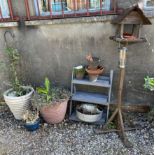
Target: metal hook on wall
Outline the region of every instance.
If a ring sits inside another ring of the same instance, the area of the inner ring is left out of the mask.
[[[15,35],[10,31],[5,31],[4,35],[4,39],[6,46],[8,46],[7,41],[6,35],[8,32],[14,41]]]

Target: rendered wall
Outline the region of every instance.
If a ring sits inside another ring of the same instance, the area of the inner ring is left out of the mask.
[[[119,68],[118,67],[118,44],[110,40],[109,41],[109,36],[114,35],[116,27],[110,23],[110,18],[104,19],[104,17],[90,17],[92,18],[71,19],[67,22],[62,22],[61,20],[57,20],[51,24],[47,25],[31,26],[27,26],[24,28],[12,27],[14,28],[0,28],[0,59],[3,60],[3,51],[5,47],[3,35],[6,30],[10,30],[15,33],[18,48],[21,53],[22,57],[21,66],[21,72],[23,80],[26,84],[30,84],[34,86],[37,86],[43,83],[45,76],[49,77],[53,84],[57,85],[61,85],[66,87],[70,87],[72,67],[78,65],[82,64],[86,64],[85,56],[89,51],[94,55],[99,57],[104,60],[103,64],[106,69],[106,74],[112,68],[114,72],[113,99],[116,99],[117,85]],[[129,46],[128,47],[127,59],[126,74],[125,84],[124,91],[124,98],[127,102],[134,103],[153,103],[153,96],[149,91],[144,90],[143,86],[144,80],[144,76],[149,75],[153,75],[154,68],[153,34],[154,30],[152,25],[150,26],[144,26],[142,29],[142,36],[147,36],[148,43],[141,43]],[[8,72],[1,71],[0,76],[1,83],[0,84],[0,93],[6,88],[6,73]],[[153,24],[153,17],[151,20]],[[63,21],[67,21],[65,18]]]

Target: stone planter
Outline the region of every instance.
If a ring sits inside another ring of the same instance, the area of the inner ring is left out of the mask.
[[[18,97],[11,95],[11,94],[13,91],[13,89],[10,89],[4,92],[3,97],[4,95],[4,99],[6,103],[9,107],[11,112],[12,112],[14,116],[17,120],[21,120],[23,119],[23,115],[28,108],[30,101],[31,98],[34,91],[35,90],[31,87],[27,86],[23,86],[24,89],[30,89],[30,92],[28,94]]]
[[[43,118],[46,122],[50,124],[54,124],[59,123],[63,121],[66,113],[67,107],[68,99],[62,99],[64,100],[60,100],[60,101],[55,103],[48,106],[43,106],[45,107],[41,108],[40,113]]]

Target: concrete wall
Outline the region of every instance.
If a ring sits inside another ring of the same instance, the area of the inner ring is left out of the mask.
[[[111,69],[113,69],[115,74],[114,75],[113,99],[116,99],[117,85],[119,68],[118,70],[118,44],[110,40],[109,41],[109,36],[114,35],[116,27],[110,24],[110,20],[100,20],[97,18],[92,17],[82,22],[78,19],[69,19],[73,22],[64,22],[64,24],[60,23],[56,20],[53,24],[48,25],[32,26],[28,26],[22,29],[16,27],[12,28],[1,28],[0,31],[0,59],[2,59],[3,51],[5,46],[3,36],[4,32],[9,29],[15,33],[18,48],[22,55],[21,72],[23,78],[23,82],[36,86],[41,85],[45,77],[45,76],[49,77],[53,84],[58,85],[62,85],[68,87],[70,87],[72,67],[78,65],[82,64],[86,64],[85,56],[89,51],[94,55],[99,57],[104,60],[103,64],[106,69],[106,74]],[[142,43],[128,46],[127,62],[126,73],[126,77],[124,91],[124,98],[127,102],[134,103],[149,103],[153,102],[153,97],[149,92],[144,90],[143,86],[144,80],[144,76],[149,75],[153,75],[154,68],[153,34],[154,30],[152,25],[143,27],[142,32],[142,36],[147,36],[148,43]],[[3,82],[6,77],[6,72],[1,72],[0,77]],[[4,90],[5,86],[4,82],[0,83],[0,91]]]

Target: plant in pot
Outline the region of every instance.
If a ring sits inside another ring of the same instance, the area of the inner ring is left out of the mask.
[[[27,130],[30,131],[34,131],[38,129],[39,127],[40,120],[39,116],[39,112],[37,111],[35,111],[27,110],[25,114],[23,116],[23,120],[25,121],[25,125],[24,125]]]
[[[152,93],[153,98],[154,96],[154,77],[151,77],[148,76],[144,77],[144,85],[143,85],[146,90],[150,91],[150,93]],[[154,104],[151,104],[150,109],[150,110],[147,116],[149,117],[147,117],[149,121],[152,125],[153,127],[154,123]]]
[[[38,103],[39,99],[38,101],[38,97],[35,93],[35,96],[34,94],[31,100],[31,105],[29,109],[27,110],[26,111],[23,116],[23,120],[25,121],[24,127],[29,131],[34,131],[38,129],[40,124],[39,112]]]
[[[145,83],[144,84],[144,88],[150,90],[150,91],[154,91],[154,78],[152,77],[146,76],[144,79]]]
[[[14,116],[17,120],[22,120],[23,116],[23,115],[28,108],[30,101],[32,95],[34,91],[32,87],[28,86],[22,86],[21,81],[20,83],[19,77],[17,71],[17,70],[19,66],[20,55],[18,50],[16,48],[12,47],[11,47],[7,45],[6,49],[5,50],[6,55],[8,59],[8,63],[7,63],[9,75],[11,79],[11,84],[12,88],[4,92],[3,96],[6,103],[9,107]],[[6,32],[8,32],[7,30]]]
[[[89,79],[90,81],[95,82],[97,81],[99,75],[103,73],[104,69],[105,68],[100,65],[101,60],[100,59],[96,57],[92,57],[91,53],[90,55],[89,53],[86,57],[86,59],[88,62],[88,66],[86,68],[86,72],[88,73]]]
[[[83,78],[85,74],[85,68],[81,65],[79,66],[74,67],[74,72],[76,80],[77,79],[83,79]]]
[[[66,89],[55,87],[56,88],[51,88],[51,85],[49,80],[47,79],[49,78],[45,78],[44,87],[38,87],[37,90],[38,94],[42,95],[41,96],[40,113],[43,118],[46,122],[50,124],[54,124],[62,122],[65,116],[67,108],[67,104],[69,99],[70,93]]]

